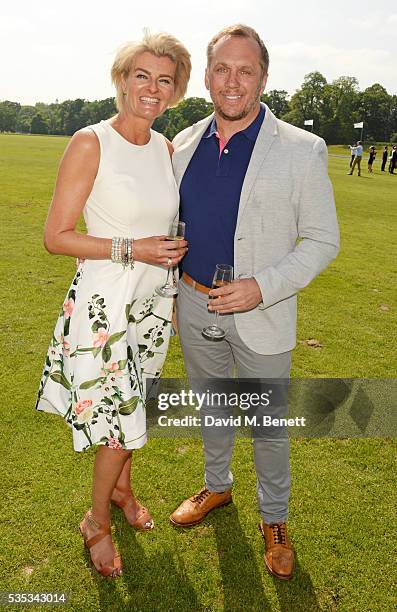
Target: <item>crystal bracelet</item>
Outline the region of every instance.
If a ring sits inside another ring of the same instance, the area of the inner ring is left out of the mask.
[[[132,270],[134,268],[133,245],[133,238],[112,237],[111,256],[111,261],[114,263],[122,263],[124,268],[129,265]]]

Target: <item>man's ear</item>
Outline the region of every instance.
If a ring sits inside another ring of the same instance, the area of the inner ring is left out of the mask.
[[[210,88],[209,80],[208,67],[205,70],[205,86],[208,91]]]
[[[263,94],[266,87],[267,82],[268,78],[268,74],[265,74],[262,79],[262,90],[261,95]]]

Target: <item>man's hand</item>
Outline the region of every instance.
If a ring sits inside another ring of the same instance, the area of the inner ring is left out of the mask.
[[[210,300],[208,307],[208,311],[217,311],[221,313],[243,312],[251,310],[257,306],[262,300],[262,295],[258,283],[254,278],[246,279],[236,280],[219,288],[211,290],[208,295],[215,299]]]

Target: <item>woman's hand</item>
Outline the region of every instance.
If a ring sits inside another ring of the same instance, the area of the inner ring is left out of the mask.
[[[178,264],[187,252],[187,241],[183,240],[166,240],[166,235],[161,236],[156,236],[140,239],[134,239],[133,250],[134,260],[153,265],[161,265],[167,267],[174,266]]]

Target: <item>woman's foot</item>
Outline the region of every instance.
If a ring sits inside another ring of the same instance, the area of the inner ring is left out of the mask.
[[[122,575],[122,569],[120,556],[115,549],[112,541],[110,525],[100,525],[93,517],[89,509],[80,525],[80,532],[83,537],[84,542],[90,553],[91,559],[95,567],[100,574],[107,577],[116,577]]]
[[[124,513],[129,524],[137,530],[148,531],[154,528],[154,522],[148,510],[143,506],[140,503],[134,496],[131,490],[121,490],[115,487],[112,494],[111,500],[114,504],[123,509]]]

